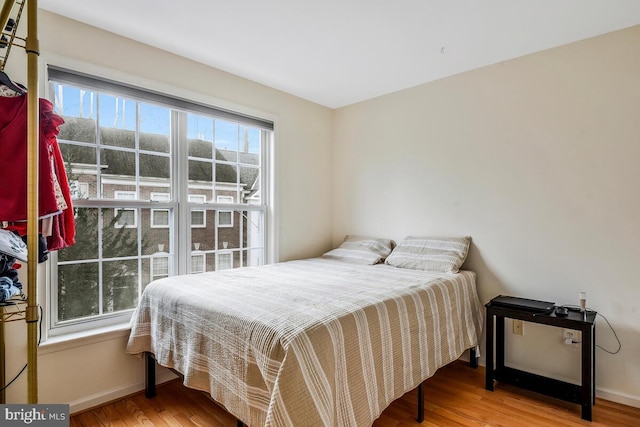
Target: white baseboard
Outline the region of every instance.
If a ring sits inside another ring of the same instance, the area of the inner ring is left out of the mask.
[[[140,381],[135,383],[121,386],[85,397],[72,402],[70,402],[70,412],[71,414],[90,409],[144,390],[145,386],[144,381]],[[156,383],[159,384],[178,378],[174,373],[167,369],[157,368]]]
[[[599,398],[633,407],[640,408],[640,397],[636,396],[630,395],[616,391],[596,387],[596,396]]]
[[[601,388],[596,386],[596,397],[604,399],[613,402],[622,404],[633,407],[640,408],[640,397],[627,394],[617,391],[605,388]],[[479,365],[486,368],[486,359],[483,357],[479,357],[478,360]],[[468,361],[468,354],[460,358]]]
[[[93,408],[124,397],[140,391],[144,390],[144,382],[141,381],[88,396],[70,403],[70,413],[74,413]],[[596,388],[596,397],[633,407],[640,408],[640,397],[626,394],[608,389]],[[159,384],[178,378],[175,374],[169,370],[158,367],[156,383]],[[477,359],[480,366],[486,367],[484,356]],[[468,353],[460,359],[468,361]]]

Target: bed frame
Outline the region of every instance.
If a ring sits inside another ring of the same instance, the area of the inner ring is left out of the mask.
[[[148,398],[153,398],[156,394],[156,361],[154,355],[149,352],[144,352],[145,374],[145,396]],[[421,424],[424,420],[424,398],[423,383],[420,383],[417,388],[417,414],[416,421]],[[476,347],[469,348],[469,363],[472,368],[477,368],[478,366]],[[241,420],[237,420],[237,427],[244,427],[245,425]],[[182,374],[172,369],[170,370],[182,378]]]

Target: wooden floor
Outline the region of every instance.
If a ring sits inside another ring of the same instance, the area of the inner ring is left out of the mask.
[[[435,376],[425,382],[425,420],[421,425],[415,421],[417,392],[414,390],[391,404],[372,426],[377,427],[436,426],[547,426],[551,427],[568,426],[617,426],[640,426],[640,408],[634,408],[599,399],[593,409],[593,422],[581,421],[579,405],[568,403],[506,385],[496,384],[494,393],[484,390],[484,368],[473,369],[462,362],[455,362],[437,371]],[[185,388],[176,380],[158,387],[158,396],[147,400],[142,392],[118,401],[71,416],[70,426],[98,427],[177,426],[236,427],[236,419],[211,401],[206,394]]]

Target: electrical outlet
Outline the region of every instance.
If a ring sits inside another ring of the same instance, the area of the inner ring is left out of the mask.
[[[513,334],[522,335],[523,335],[523,320],[513,319]]]
[[[563,327],[562,331],[563,337],[563,343],[569,345],[576,345],[580,343],[581,341],[581,332],[579,331],[568,329],[564,329]]]

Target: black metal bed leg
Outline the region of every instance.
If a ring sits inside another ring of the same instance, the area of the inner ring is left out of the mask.
[[[154,356],[149,352],[145,352],[144,356],[145,364],[145,398],[151,398],[155,397],[156,393],[156,362]]]
[[[473,347],[469,349],[469,362],[471,367],[473,368],[477,368],[478,366],[478,360],[476,351],[476,347]]]
[[[424,420],[424,402],[423,387],[423,383],[422,383],[417,387],[418,395],[417,416],[416,421],[421,424]]]

